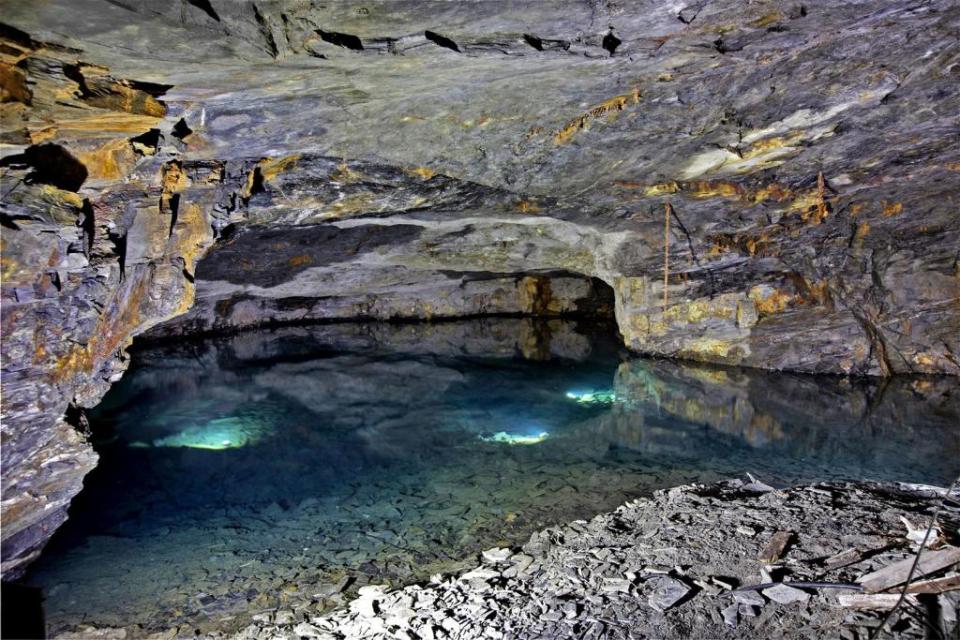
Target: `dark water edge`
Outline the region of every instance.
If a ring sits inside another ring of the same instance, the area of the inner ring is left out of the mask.
[[[960,400],[956,379],[942,378],[847,379],[715,367],[629,357],[608,333],[571,322],[500,318],[428,325],[346,324],[278,328],[207,339],[157,344],[136,351],[131,369],[91,416],[101,462],[72,506],[70,519],[25,578],[27,585],[43,588],[50,631],[88,623],[106,627],[140,624],[151,630],[179,624],[224,628],[240,621],[244,612],[304,599],[335,607],[333,584],[406,583],[454,568],[482,548],[523,542],[534,530],[610,510],[626,500],[666,486],[752,474],[774,485],[825,480],[894,480],[944,485],[955,476],[960,456]]]

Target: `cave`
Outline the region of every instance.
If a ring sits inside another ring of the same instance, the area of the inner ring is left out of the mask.
[[[50,0],[39,6],[4,1],[0,25],[0,258],[3,638],[715,638],[955,638],[960,604],[960,257],[957,7],[947,0],[783,3],[545,2],[383,2]]]

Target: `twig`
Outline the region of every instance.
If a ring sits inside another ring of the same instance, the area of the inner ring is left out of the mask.
[[[952,493],[960,481],[960,477],[956,477],[940,500],[932,515],[931,520],[928,526],[923,539],[918,549],[904,585],[894,606],[886,613],[881,621],[879,626],[875,627],[869,636],[869,640],[875,640],[884,629],[891,616],[900,608],[904,601],[909,587],[923,551],[931,533],[937,521],[937,518],[946,500]]]

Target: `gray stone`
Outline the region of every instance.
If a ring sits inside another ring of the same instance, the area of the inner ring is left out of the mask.
[[[665,576],[656,576],[649,579],[645,584],[645,591],[647,591],[647,600],[650,605],[657,610],[664,611],[674,606],[680,601],[691,591],[691,587],[679,580]]]
[[[754,590],[743,590],[741,591],[734,591],[732,594],[736,602],[753,606],[758,606],[763,607],[766,603],[766,601],[760,593]]]
[[[763,595],[775,602],[782,604],[791,604],[797,602],[807,602],[811,596],[808,593],[802,590],[782,584],[778,584],[763,590]]]
[[[506,562],[513,554],[509,548],[492,548],[482,552],[482,557],[485,563],[498,564]]]
[[[737,626],[739,619],[739,604],[735,602],[721,610],[721,614],[726,624],[733,627]]]

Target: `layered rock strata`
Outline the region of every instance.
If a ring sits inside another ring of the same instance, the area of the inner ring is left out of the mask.
[[[3,576],[16,576],[56,527],[95,457],[66,419],[68,407],[91,406],[124,367],[124,349],[134,335],[197,306],[164,335],[284,321],[600,311],[610,303],[600,280],[613,290],[616,317],[626,345],[639,352],[748,366],[843,374],[960,373],[960,223],[956,198],[960,184],[958,6],[945,0],[917,6],[899,2],[754,3],[557,2],[547,12],[541,3],[421,3],[185,2],[80,0],[4,6],[3,57]]]

